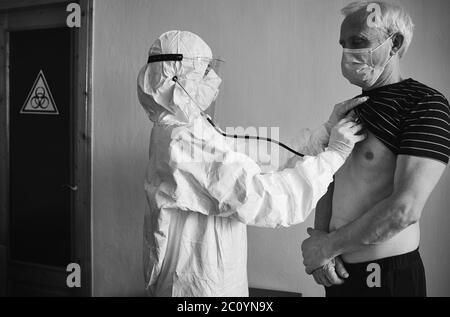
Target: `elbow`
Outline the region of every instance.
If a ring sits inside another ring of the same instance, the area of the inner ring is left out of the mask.
[[[393,208],[393,213],[394,227],[401,230],[405,229],[412,225],[417,223],[420,220],[421,210],[415,206],[415,204],[411,203],[397,203]]]

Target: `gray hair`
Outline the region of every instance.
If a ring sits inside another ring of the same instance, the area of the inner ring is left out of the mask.
[[[381,9],[381,23],[380,27],[389,35],[395,33],[399,33],[403,35],[404,39],[403,45],[399,52],[399,56],[402,57],[408,49],[411,43],[413,37],[414,25],[410,16],[404,8],[388,3],[381,1],[358,1],[350,4],[343,8],[341,12],[346,17],[362,10],[366,11],[368,6],[371,4],[378,4]]]

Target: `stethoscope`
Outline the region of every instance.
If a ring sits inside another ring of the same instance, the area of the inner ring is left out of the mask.
[[[239,139],[252,140],[264,141],[273,143],[300,157],[304,157],[305,155],[298,152],[286,145],[279,141],[271,139],[272,138],[263,137],[256,135],[257,136],[246,135],[228,134],[221,130],[213,121],[210,116],[203,112],[200,108],[197,103],[190,95],[179,81],[177,76],[175,76],[171,79],[176,83],[177,83],[190,98],[198,107],[202,116],[203,116],[216,131],[223,136],[229,138]]]

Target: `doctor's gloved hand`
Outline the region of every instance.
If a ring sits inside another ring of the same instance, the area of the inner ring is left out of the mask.
[[[341,155],[345,160],[350,155],[356,143],[363,141],[367,136],[364,134],[358,134],[363,128],[363,126],[353,121],[351,117],[346,117],[340,121],[337,125],[332,128],[331,131],[328,147],[328,151],[334,151]]]
[[[334,106],[333,112],[332,113],[329,119],[325,124],[325,126],[328,132],[331,133],[332,128],[334,127],[343,119],[355,108],[365,102],[370,98],[367,97],[359,97],[361,98],[357,98],[345,101]]]

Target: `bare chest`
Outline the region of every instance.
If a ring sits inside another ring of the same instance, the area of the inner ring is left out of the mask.
[[[383,180],[386,181],[392,181],[394,176],[396,165],[396,155],[385,146],[380,140],[375,137],[372,133],[368,132],[368,138],[364,141],[356,145],[350,157],[347,161],[342,170],[346,174],[345,176],[350,178],[357,182],[362,181],[372,183],[372,184]]]

